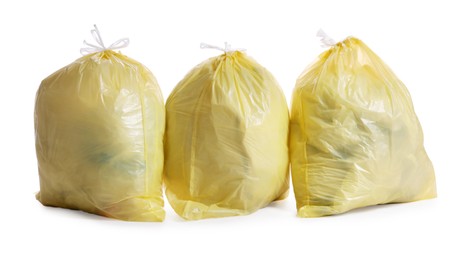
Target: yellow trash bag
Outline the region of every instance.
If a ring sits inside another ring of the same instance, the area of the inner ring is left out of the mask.
[[[166,195],[174,210],[182,217],[188,220],[243,215],[249,214],[267,205],[272,201],[286,198],[289,184],[288,149],[289,114],[285,98],[276,80],[268,71],[240,50],[230,50],[227,44],[225,49],[203,44],[201,46],[223,50],[224,54],[205,61],[194,68],[176,87],[166,102],[167,121],[165,151],[166,155],[165,170]]]
[[[97,51],[79,59],[43,80],[37,93],[35,113],[36,147],[40,180],[40,191],[36,198],[44,205],[75,209],[123,220],[136,221],[163,221],[165,214],[163,208],[162,188],[163,154],[163,138],[165,126],[165,110],[160,89],[152,73],[140,63],[112,50],[128,43],[128,39],[123,39],[110,47],[105,49],[96,27],[92,32],[102,47],[93,46],[80,50],[86,52]]]
[[[361,41],[351,37],[337,44],[321,33],[323,42],[333,46],[327,51],[321,54],[316,62],[305,70],[297,81],[292,100],[290,131],[290,149],[292,176],[299,217],[316,217],[341,213],[356,208],[379,204],[406,202],[432,198],[436,196],[435,180],[433,167],[424,149],[422,129],[415,113],[409,93],[404,85],[383,62],[380,58]]]

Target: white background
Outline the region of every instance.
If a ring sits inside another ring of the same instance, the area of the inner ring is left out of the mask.
[[[215,1],[106,1],[15,1],[0,2],[0,132],[0,259],[173,259],[319,259],[463,259],[461,208],[463,204],[462,138],[463,50],[463,9],[457,5],[458,1],[351,1]],[[298,219],[292,192],[287,200],[276,203],[249,216],[186,222],[177,217],[166,202],[167,217],[164,223],[134,223],[112,220],[76,211],[43,207],[34,197],[39,188],[34,142],[33,111],[35,93],[42,79],[79,57],[83,39],[91,41],[90,31],[96,22],[107,45],[123,37],[130,37],[131,44],[123,53],[145,64],[156,76],[166,98],[179,80],[194,66],[209,57],[220,54],[215,50],[199,50],[199,42],[221,45],[227,40],[234,47],[245,47],[251,56],[272,72],[280,83],[289,101],[296,78],[323,50],[315,34],[320,27],[338,41],[351,34],[361,39],[385,61],[409,88],[425,134],[425,146],[434,164],[438,185],[438,199],[413,203],[370,207],[338,216],[313,219]]]

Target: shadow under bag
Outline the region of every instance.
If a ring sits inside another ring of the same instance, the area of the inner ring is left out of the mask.
[[[404,85],[382,61],[361,41],[355,38],[347,38],[320,55],[318,60],[304,71],[297,81],[292,100],[290,132],[290,148],[292,176],[299,217],[316,217],[341,213],[355,208],[378,204],[405,202],[434,198],[436,194],[434,170],[423,146],[423,136],[421,126],[415,113],[409,93]]]

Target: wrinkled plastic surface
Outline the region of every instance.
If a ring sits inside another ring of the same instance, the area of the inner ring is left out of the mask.
[[[251,213],[275,200],[286,197],[288,189],[288,140],[289,114],[285,98],[277,82],[268,71],[241,52],[237,51],[212,58],[195,67],[176,87],[168,99],[166,104],[167,122],[165,151],[166,155],[165,169],[166,195],[174,210],[182,217],[189,220],[242,215]]]
[[[424,149],[422,129],[415,113],[410,96],[405,86],[381,60],[362,42],[355,38],[348,38],[320,55],[318,60],[301,74],[297,82],[293,95],[291,114],[290,148],[292,168],[292,177],[299,217],[316,217],[341,213],[355,208],[378,204],[406,202],[432,198],[436,196],[435,180],[433,167]]]
[[[163,137],[165,126],[165,110],[161,93],[157,83],[151,72],[141,64],[121,54],[109,50],[103,52],[87,55],[56,72],[43,81],[37,93],[35,113],[36,145],[41,189],[36,198],[44,205],[77,209],[118,219],[134,221],[162,221],[164,217],[162,190],[163,152]]]

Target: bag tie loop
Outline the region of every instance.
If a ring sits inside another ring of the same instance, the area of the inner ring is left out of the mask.
[[[322,29],[319,29],[319,30],[316,35],[318,37],[320,37],[321,45],[321,47],[331,47],[335,45],[336,45],[336,41],[332,38],[327,35]]]
[[[238,51],[242,52],[246,51],[246,49],[240,48],[231,48],[231,45],[227,42],[225,42],[224,45],[225,45],[224,48],[222,48],[218,46],[212,45],[205,43],[200,43],[200,48],[203,49],[214,49],[222,51],[225,53],[233,52]]]
[[[83,44],[87,47],[80,48],[80,52],[82,55],[86,55],[107,50],[114,50],[124,48],[128,46],[130,42],[128,38],[124,38],[120,39],[113,43],[108,47],[105,46],[99,31],[96,25],[94,25],[94,29],[90,31],[94,39],[98,45],[88,43],[88,42],[84,40]]]

